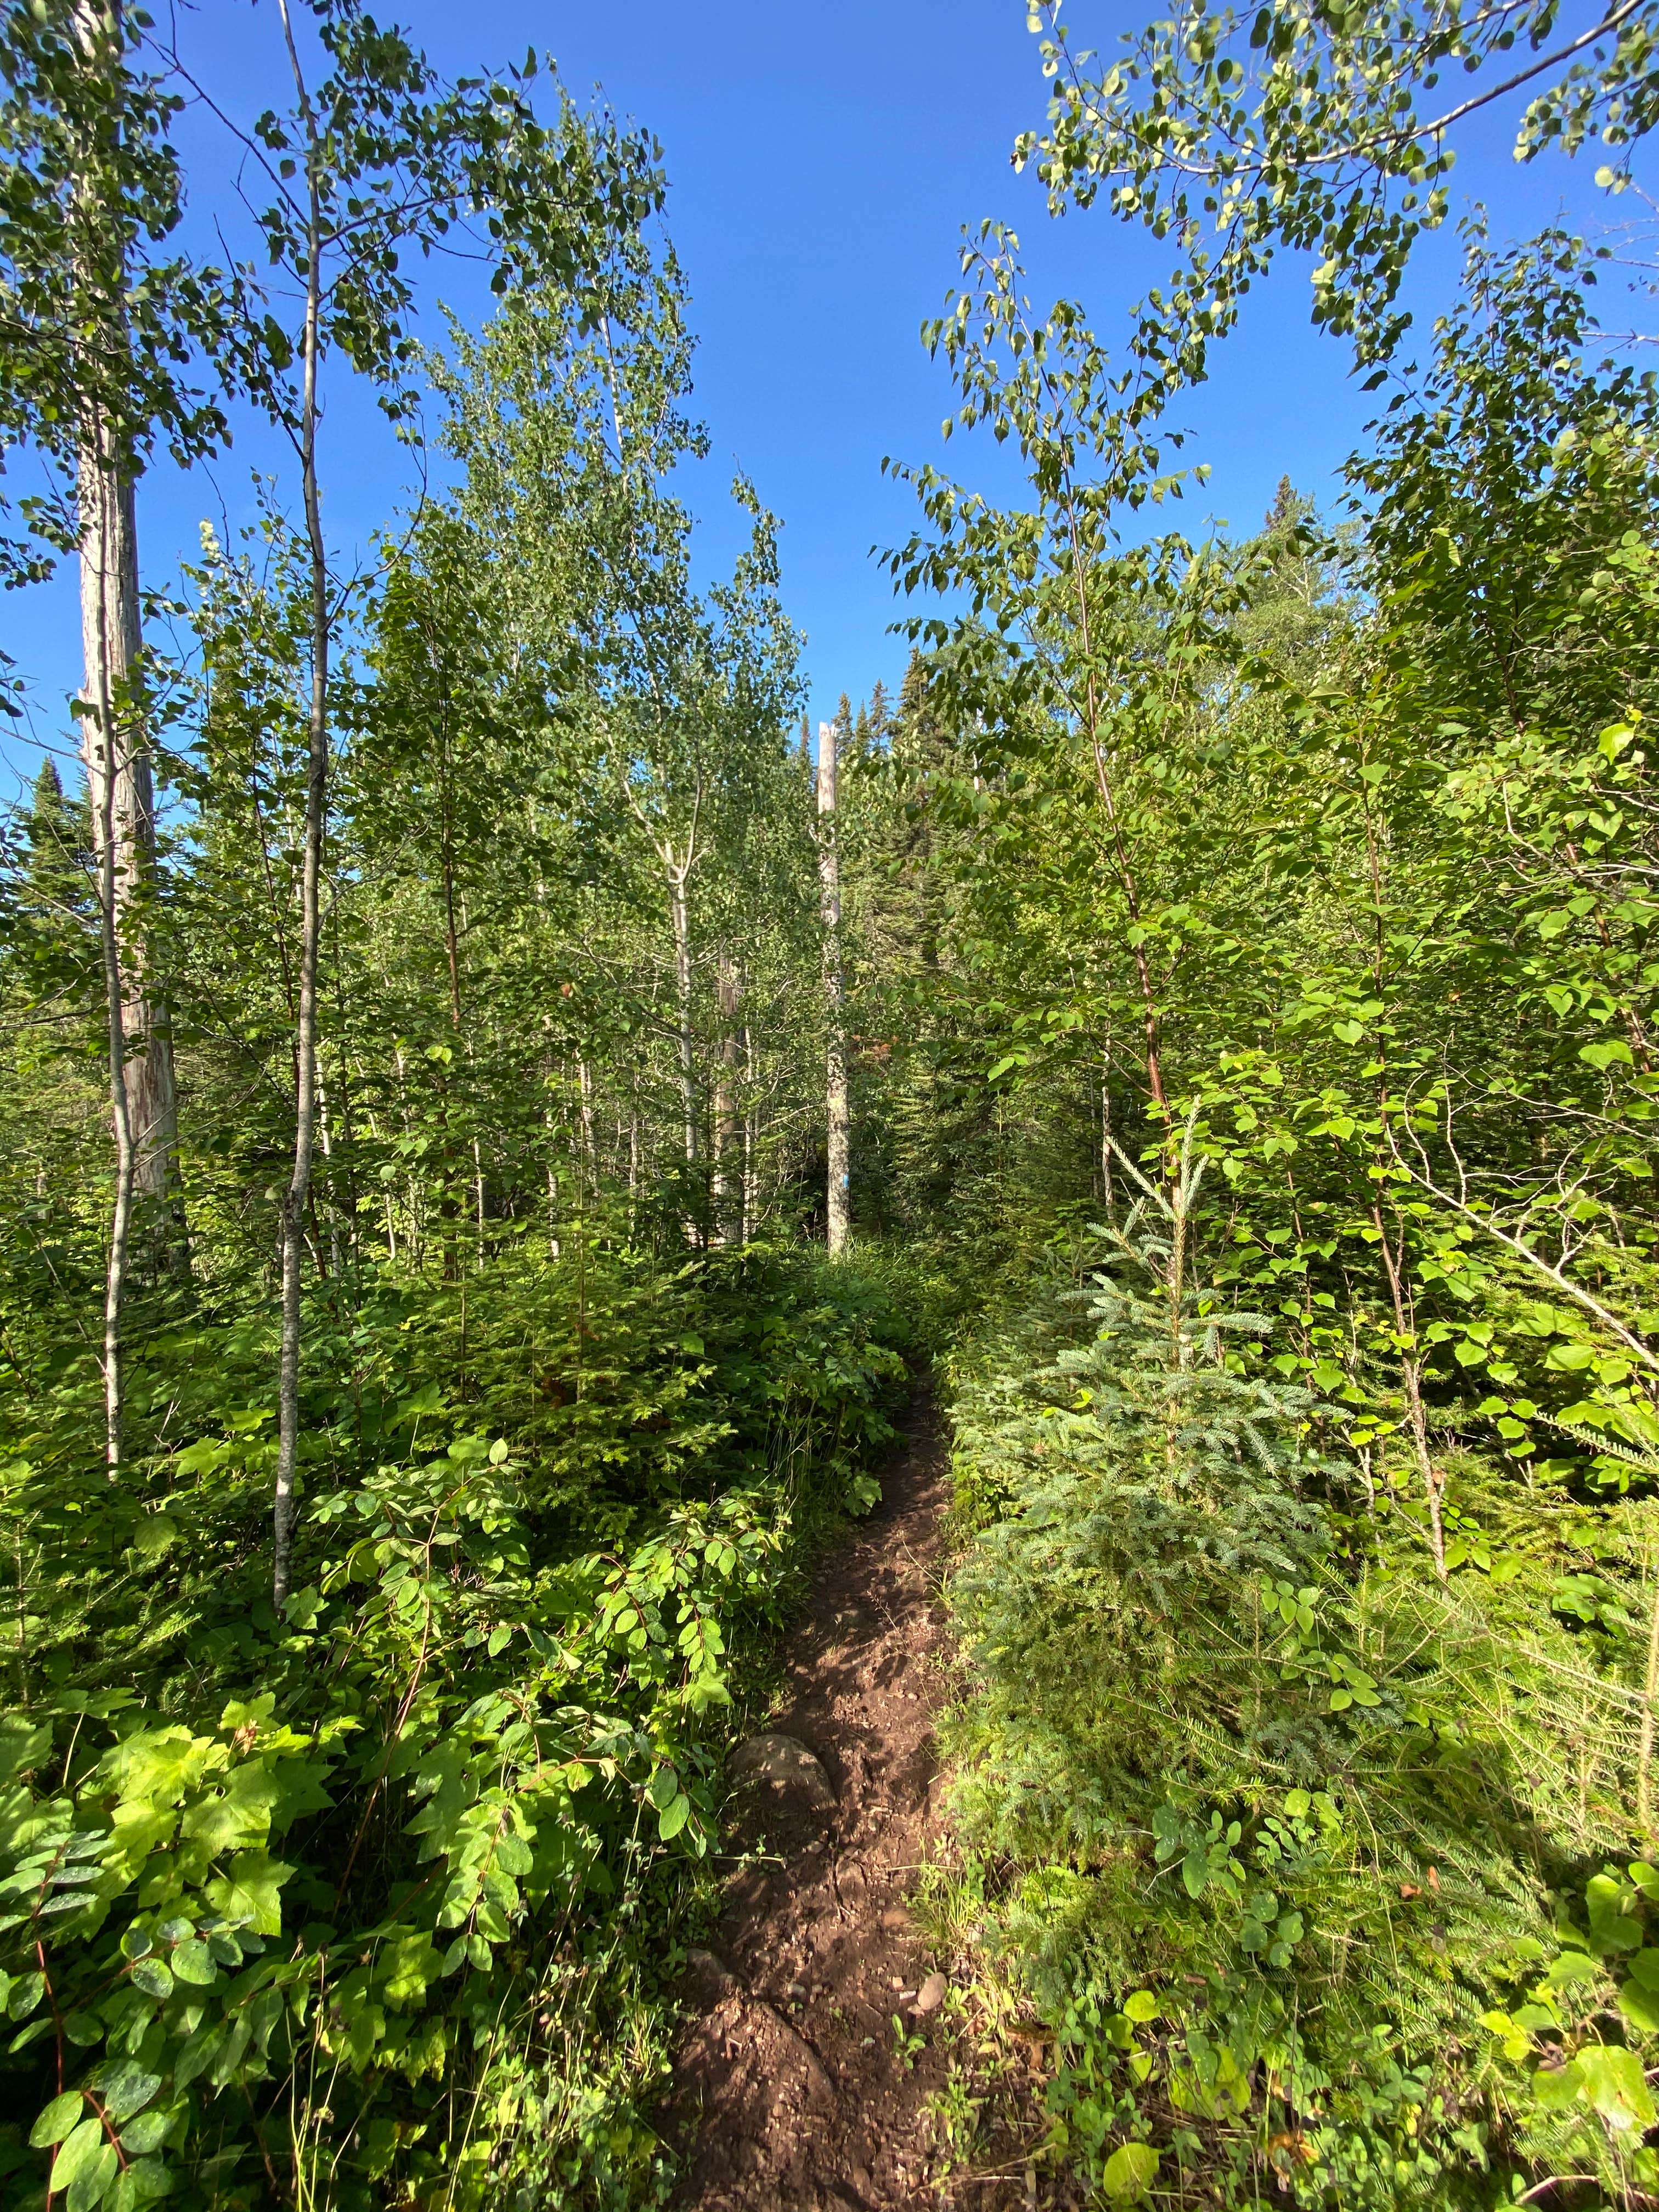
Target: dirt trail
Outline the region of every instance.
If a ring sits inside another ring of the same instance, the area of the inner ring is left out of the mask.
[[[912,1413],[908,1449],[884,1476],[884,1501],[871,1522],[823,1564],[808,1613],[788,1646],[786,1698],[767,1727],[805,1745],[826,1771],[836,1802],[815,1807],[786,1787],[757,1809],[748,1835],[763,1834],[769,1854],[733,1876],[714,1950],[695,1956],[687,2002],[696,2009],[679,2050],[672,2103],[689,2160],[676,2203],[689,2212],[872,2212],[925,2201],[994,2212],[1036,2202],[1021,2156],[942,2160],[939,2127],[928,2109],[946,2085],[962,2026],[958,2008],[904,1903],[935,1822],[933,1717],[945,1695],[944,1620],[936,1598],[940,1518],[947,1488],[944,1446],[934,1414],[924,1401]]]

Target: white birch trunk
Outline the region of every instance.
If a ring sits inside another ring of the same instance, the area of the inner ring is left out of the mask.
[[[303,380],[299,442],[310,577],[312,667],[301,884],[301,935],[296,1026],[296,1115],[293,1168],[283,1208],[282,1319],[278,1380],[278,1452],[273,1514],[272,1603],[280,1617],[289,1584],[300,1428],[300,1372],[304,1238],[317,1130],[318,969],[320,945],[320,881],[329,758],[328,691],[332,621],[317,467],[318,388],[320,337],[322,210],[314,166],[309,185],[306,308],[302,357]],[[293,76],[306,127],[307,162],[313,166],[321,159],[316,125],[295,46],[288,0],[277,0]]]
[[[714,1106],[714,1207],[716,1232],[722,1243],[740,1245],[744,1238],[745,1185],[743,1122],[739,1098],[740,1010],[744,985],[741,965],[723,950],[717,958],[716,992],[720,1035]]]
[[[694,1166],[699,1158],[693,1027],[693,985],[687,876],[690,869],[670,863],[667,871],[676,964],[678,1066],[683,1110],[684,1152],[687,1164]]]
[[[837,793],[837,730],[834,722],[820,722],[817,789],[826,1027],[826,1103],[828,1249],[833,1257],[845,1251],[850,1238],[849,1108],[845,1030],[839,863],[836,829]]]

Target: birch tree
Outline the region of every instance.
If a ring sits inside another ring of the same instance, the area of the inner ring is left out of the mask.
[[[335,355],[369,380],[386,416],[403,427],[412,418],[413,295],[405,258],[434,253],[455,234],[495,257],[498,287],[514,272],[565,285],[581,284],[602,258],[605,234],[649,209],[658,187],[642,145],[606,128],[590,130],[565,100],[551,127],[537,121],[523,78],[473,80],[447,88],[403,34],[379,27],[353,0],[310,0],[308,13],[323,74],[316,84],[290,0],[278,0],[282,61],[293,88],[289,112],[263,113],[242,141],[275,191],[258,220],[274,277],[261,292],[247,288],[243,314],[268,366],[263,396],[291,445],[298,474],[311,605],[308,737],[296,1000],[295,1142],[283,1213],[283,1284],[272,1591],[279,1608],[288,1592],[301,1428],[300,1370],[305,1230],[318,1133],[318,976],[331,744],[331,677],[342,604],[325,532],[320,440],[323,370]],[[283,304],[298,327],[283,328],[268,309]]]
[[[850,1239],[850,1140],[842,935],[840,864],[837,838],[837,722],[820,721],[817,783],[818,861],[820,878],[826,1037],[827,1244],[832,1257],[844,1252]]]
[[[178,1187],[177,1101],[167,1000],[150,936],[156,888],[153,783],[143,709],[135,488],[146,457],[159,438],[185,463],[210,448],[225,428],[218,403],[186,380],[193,349],[221,331],[222,296],[215,276],[155,251],[177,227],[183,199],[167,128],[179,100],[161,80],[135,66],[135,37],[117,0],[60,0],[9,14],[0,50],[0,198],[12,214],[0,233],[0,310],[7,336],[0,374],[0,453],[27,447],[42,467],[40,489],[1,507],[22,532],[0,539],[0,584],[40,579],[63,551],[78,553],[85,674],[78,710],[94,842],[115,1172],[106,1263],[102,1348],[106,1462],[112,1474],[123,1459],[122,1327],[135,1198],[143,1201],[157,1251],[186,1265]]]

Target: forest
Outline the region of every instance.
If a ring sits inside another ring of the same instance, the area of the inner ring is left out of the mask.
[[[205,228],[179,120],[207,102],[172,10],[106,0],[3,0],[0,48],[0,583],[78,574],[85,678],[41,723],[15,658],[0,655],[0,702],[31,787],[0,824],[0,2191],[5,2210],[666,2206],[686,2169],[665,2111],[688,1955],[717,1922],[732,1832],[727,1753],[768,1713],[780,1645],[827,1550],[882,1511],[884,1468],[925,1401],[948,1436],[942,1826],[914,1903],[954,1984],[931,2163],[906,2203],[1630,2208],[1659,2203],[1659,944],[1658,383],[1628,322],[1650,297],[1637,161],[1659,109],[1659,7],[1195,0],[1095,52],[1032,0],[1030,125],[1013,156],[1056,217],[1150,239],[1172,273],[1153,289],[1046,301],[1006,227],[965,229],[952,298],[921,340],[951,381],[957,475],[899,457],[915,528],[883,553],[909,666],[811,732],[805,653],[763,484],[732,480],[710,562],[690,295],[658,142],[539,61],[453,80],[358,0],[272,0],[245,12],[273,106],[214,113],[238,192]],[[1279,265],[1312,268],[1312,316],[1369,398],[1340,497],[1322,508],[1288,474],[1259,527],[1212,528],[1180,417]],[[1607,220],[1513,237],[1501,206],[1458,212],[1452,161],[1475,110],[1528,162],[1589,164]],[[180,550],[139,538],[145,472],[204,465],[258,430],[259,524]],[[346,391],[367,394],[410,458],[362,558],[326,529]],[[1017,2194],[974,2191],[1016,2030],[1042,2055],[1018,2094]],[[420,318],[421,268],[453,251],[484,273],[484,312]],[[1461,283],[1425,314],[1413,289],[1425,240],[1462,222]],[[975,480],[988,439],[1024,484],[1008,505]]]

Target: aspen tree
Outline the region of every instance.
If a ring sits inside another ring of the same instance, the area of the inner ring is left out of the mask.
[[[743,1243],[746,1193],[744,1159],[744,1120],[738,1102],[739,1069],[744,1038],[741,1014],[744,980],[740,963],[725,949],[717,957],[715,984],[719,1031],[713,1113],[715,1227],[722,1243]]]
[[[820,722],[817,790],[826,1030],[826,1103],[828,1248],[832,1256],[845,1252],[850,1239],[849,1175],[849,1113],[844,1014],[844,982],[842,940],[839,855],[836,834],[838,727],[833,720]]]
[[[76,493],[84,677],[80,723],[96,867],[101,962],[105,990],[115,1185],[106,1267],[102,1355],[106,1463],[112,1475],[123,1459],[122,1328],[135,1196],[165,1199],[176,1176],[177,1119],[169,1025],[149,980],[142,907],[155,875],[154,794],[137,705],[142,645],[132,463],[100,380],[127,350],[125,233],[105,207],[106,172],[117,164],[123,133],[123,27],[118,7],[77,0],[73,25],[87,82],[75,184],[77,272],[94,357],[76,414]]]

